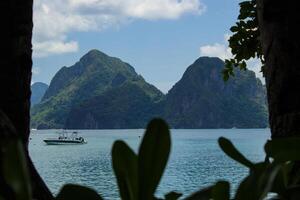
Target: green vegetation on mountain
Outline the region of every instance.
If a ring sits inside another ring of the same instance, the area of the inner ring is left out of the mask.
[[[91,50],[74,65],[70,67],[63,67],[54,77],[41,102],[32,108],[32,127],[37,128],[99,129],[120,128],[143,128],[152,117],[163,117],[175,128],[230,128],[234,127],[241,128],[267,127],[266,93],[262,84],[252,71],[241,72],[237,71],[235,77],[224,83],[220,75],[224,65],[223,61],[217,58],[201,57],[187,69],[180,81],[174,85],[166,96],[152,85],[146,82],[143,77],[137,74],[133,67],[117,58],[111,57],[97,50]]]
[[[265,89],[260,80],[256,78],[254,71],[235,71],[235,76],[225,83],[220,75],[224,66],[224,62],[218,58],[201,57],[188,67],[181,80],[174,85],[167,95],[165,111],[165,117],[171,127],[178,128],[230,128],[234,127],[241,128],[267,127],[267,113]]]
[[[162,112],[161,105],[162,101],[155,102],[140,85],[142,85],[141,81],[128,81],[120,86],[108,90],[102,94],[92,98],[89,100],[75,107],[73,107],[67,119],[66,128],[81,129],[109,129],[132,128],[138,128],[145,127],[148,121],[149,121],[154,117],[159,116]]]
[[[31,85],[31,106],[35,106],[34,105],[39,103],[42,99],[42,98],[44,95],[48,87],[48,85],[44,83],[40,82],[36,82]]]
[[[125,97],[123,93],[119,92],[121,87],[125,88],[125,84],[132,87],[135,86],[136,90],[143,92],[143,95],[132,96],[132,98],[145,98],[149,100],[148,103],[153,104],[160,101],[164,98],[163,94],[153,86],[145,82],[142,76],[138,75],[135,71],[133,67],[117,58],[111,57],[97,50],[92,50],[85,55],[74,65],[70,67],[63,67],[54,77],[40,104],[36,105],[32,110],[32,127],[43,128],[65,128],[67,120],[69,126],[77,126],[70,123],[75,119],[69,113],[73,113],[84,105],[92,106],[94,101],[103,97],[103,94],[112,94],[115,90],[115,94],[121,98]],[[122,115],[122,107],[129,106],[123,102],[119,102],[115,105],[110,105],[113,109],[118,110],[118,115]],[[136,118],[137,124],[146,124],[149,120],[148,118],[144,119],[144,116],[139,116]],[[109,110],[107,110],[107,115],[110,114],[112,118],[109,120],[113,121],[116,114]],[[102,109],[109,109],[105,104],[103,108],[97,108],[100,113]],[[115,127],[121,128],[125,128],[125,126],[116,124]],[[135,113],[123,113],[125,115],[132,115]],[[138,111],[145,108],[136,108],[137,113]],[[87,116],[93,116],[92,113],[87,113]],[[130,95],[131,91],[127,91],[126,95]],[[107,99],[107,103],[111,103],[111,99]],[[138,122],[138,120],[146,120],[142,122]],[[148,107],[153,105],[142,105]],[[90,122],[86,122],[85,124],[90,124]]]

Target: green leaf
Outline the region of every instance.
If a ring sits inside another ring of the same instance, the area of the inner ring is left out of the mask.
[[[168,158],[169,156],[171,143],[169,129],[167,124],[161,119],[154,119],[148,124],[147,129],[140,146],[139,151],[138,158],[139,178],[139,182],[140,190],[139,199],[147,200],[153,198],[155,192],[167,163]]]
[[[31,187],[27,164],[23,145],[21,141],[16,139],[17,140],[10,140],[5,143],[2,144],[3,154],[3,164],[2,168],[3,172],[2,173],[4,176],[6,183],[11,187],[15,194],[17,200],[31,200]]]
[[[211,200],[212,195],[212,191],[214,186],[210,186],[210,187],[205,188],[196,192],[184,199],[185,200]]]
[[[58,200],[102,200],[101,196],[95,191],[87,187],[85,187],[73,184],[65,184],[55,199]]]
[[[117,180],[119,188],[120,195],[123,200],[137,200],[138,198],[138,160],[137,156],[133,151],[125,142],[121,141],[116,141],[113,146],[112,153],[112,163],[113,167]]]
[[[214,187],[213,186],[212,193],[212,198],[215,200],[229,200],[230,198],[230,184],[226,181],[219,181],[219,183],[218,181]]]
[[[261,164],[256,164],[250,172],[250,173],[240,184],[237,191],[234,199],[237,200],[259,200],[259,199],[261,195],[262,191],[258,191],[260,190],[258,189],[263,190],[258,186],[260,181],[259,180],[262,174],[263,174],[266,167],[266,166],[267,165],[259,163]]]
[[[291,173],[294,166],[294,163],[290,162],[288,163],[282,164],[280,169],[273,183],[271,191],[272,192],[279,194],[284,194],[289,184],[293,184],[293,181],[295,177],[297,180],[297,172],[295,175],[291,176]],[[297,183],[296,181],[295,183]]]
[[[239,30],[237,26],[232,26],[230,29],[231,32],[237,32]]]
[[[284,186],[287,186],[290,182],[294,182],[291,180],[295,180],[294,184],[295,183],[298,183],[298,181],[300,171],[296,171],[299,173],[295,173],[295,175],[291,177],[290,175],[291,175],[293,168],[294,170],[295,165],[294,164],[296,163],[292,162],[286,162],[288,163],[283,164],[281,169],[282,173],[283,181]]]
[[[175,200],[179,199],[179,197],[183,196],[181,195],[183,194],[179,193],[173,191],[165,195],[165,200]]]
[[[292,173],[294,173],[293,176],[290,176],[290,174],[294,168],[290,169],[289,171],[285,172],[286,174],[286,178],[290,183],[291,185],[295,185],[300,183],[300,170],[296,170]],[[295,164],[294,162],[293,164]]]
[[[230,76],[234,76],[233,68],[234,64],[234,60],[232,59],[229,60],[225,60],[225,65],[223,71],[222,69],[223,79],[225,82],[228,81],[228,80]]]
[[[268,140],[265,146],[265,151],[268,156],[274,158],[274,161],[277,162],[296,161],[300,160],[300,138],[282,138],[278,139]]]
[[[283,170],[281,169],[278,173],[275,179],[271,189],[270,191],[275,193],[280,194],[284,193],[286,189],[286,185],[285,184]]]
[[[280,165],[270,165],[263,162],[262,163],[258,163],[254,165],[250,171],[250,174],[243,180],[239,186],[234,199],[237,200],[261,200],[265,199],[267,195],[272,189],[273,184],[278,173],[280,169]]]
[[[246,63],[247,62],[243,61],[239,64],[240,69],[245,70],[246,70]]]
[[[259,37],[260,37],[257,15],[257,9],[256,0],[250,0],[248,1],[244,1],[240,3],[240,10],[237,21],[230,29],[232,33],[229,39],[229,46],[231,49],[232,55],[235,60],[234,63],[231,58],[230,61],[235,66],[233,67],[238,67],[243,70],[247,69],[247,65],[245,61],[256,57],[260,59],[263,64],[263,58],[262,48]],[[223,75],[225,79],[230,78],[230,74],[228,73]]]
[[[253,163],[243,156],[234,146],[231,142],[231,141],[223,137],[220,137],[218,141],[221,148],[227,155],[233,159],[249,168],[251,168],[253,167]]]
[[[251,200],[255,199],[255,194],[253,190],[254,188],[253,183],[254,175],[252,174],[251,176],[251,174],[245,178],[240,184],[235,195],[235,200]]]
[[[295,200],[299,200],[300,198],[300,185],[294,185],[296,186],[292,186],[288,188],[287,187],[286,193],[285,195],[287,196],[286,199]]]
[[[223,79],[226,83],[229,79],[229,75],[230,76],[228,72],[229,71],[224,69],[222,72],[223,76]]]
[[[267,195],[272,189],[274,181],[275,181],[279,171],[280,171],[280,166],[278,165],[274,165],[276,166],[272,166],[268,167],[264,173],[263,172],[261,176],[259,179],[258,185],[259,189],[258,189],[260,196],[259,195],[259,200],[264,200],[267,196]]]

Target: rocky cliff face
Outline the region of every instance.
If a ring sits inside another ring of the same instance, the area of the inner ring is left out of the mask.
[[[36,105],[32,110],[32,127],[43,128],[66,128],[79,127],[74,123],[77,119],[76,117],[79,108],[83,108],[83,105],[89,106],[93,105],[98,107],[100,113],[102,108],[111,114],[111,119],[108,115],[108,117],[113,123],[113,110],[107,110],[106,104],[103,108],[93,104],[94,99],[100,99],[105,94],[110,94],[110,91],[114,91],[126,84],[130,84],[134,85],[140,90],[142,90],[145,96],[150,99],[150,103],[158,102],[163,98],[163,94],[153,86],[145,82],[143,78],[135,72],[133,67],[117,58],[111,57],[97,50],[92,50],[85,55],[74,65],[70,67],[63,67],[54,77],[40,104]],[[83,118],[90,122],[81,122],[86,124],[81,128],[92,128],[101,127],[103,122],[99,121],[93,117],[95,113],[86,113],[85,118]],[[127,106],[126,102],[118,102],[121,104],[115,104],[110,106],[111,109],[116,107]]]
[[[267,126],[267,113],[265,99],[265,89],[252,71],[236,71],[236,76],[225,83],[222,79],[221,72],[224,65],[223,61],[217,58],[201,57],[188,67],[181,80],[174,85],[166,96],[152,85],[146,82],[143,77],[137,74],[133,67],[117,58],[111,57],[97,50],[92,50],[82,57],[79,62],[70,67],[63,67],[54,77],[41,102],[32,108],[32,128],[39,128],[97,129],[144,128],[149,120],[154,117],[164,117],[173,128],[250,128]]]
[[[235,71],[236,75],[227,82],[222,81],[221,71],[225,63],[218,58],[201,57],[188,67],[181,80],[174,85],[167,95],[166,100],[166,104],[164,116],[173,128],[230,128],[234,127],[243,128],[267,127],[267,110],[265,101],[266,97],[265,90],[260,80],[255,77],[255,73],[251,71]]]

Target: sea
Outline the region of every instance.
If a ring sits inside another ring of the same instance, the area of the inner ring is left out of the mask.
[[[231,182],[231,191],[233,192],[248,172],[247,168],[234,161],[225,155],[220,148],[217,141],[219,137],[223,136],[231,140],[238,149],[250,160],[254,162],[263,161],[265,156],[263,148],[264,144],[270,137],[270,129],[175,129],[171,131],[172,144],[170,157],[167,166],[156,193],[156,197],[161,197],[172,190],[181,193],[186,196],[200,189],[208,186],[219,180],[226,180]],[[29,150],[32,159],[38,171],[54,195],[58,193],[64,184],[71,183],[87,186],[94,189],[105,199],[109,200],[119,199],[119,193],[111,163],[111,151],[114,141],[119,140],[124,140],[136,153],[144,133],[144,129],[132,129],[130,130],[79,130],[79,135],[84,137],[87,141],[87,144],[79,145],[47,145],[42,141],[44,139],[58,136],[58,130],[32,130],[30,137]]]

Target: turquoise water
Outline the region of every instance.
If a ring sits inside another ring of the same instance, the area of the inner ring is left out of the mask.
[[[232,140],[235,145],[251,160],[255,161],[259,161],[264,159],[263,145],[270,135],[270,129],[230,129],[188,130],[172,130],[172,147],[170,159],[167,168],[157,191],[158,196],[173,190],[187,194],[211,184],[220,179],[227,180],[233,183],[235,188],[247,172],[247,169],[235,162],[229,159],[218,147],[217,140],[220,136],[224,136]],[[139,129],[137,130],[90,130],[80,131],[81,135],[89,142],[84,145],[65,145],[57,146],[45,145],[42,140],[48,137],[53,137],[57,135],[55,130],[40,130],[32,132],[29,148],[32,159],[37,169],[53,193],[57,193],[63,184],[68,183],[75,183],[85,185],[93,188],[99,192],[105,199],[118,199],[118,192],[114,175],[112,171],[110,154],[112,145],[115,140],[120,139],[125,140],[136,152],[144,130]]]

